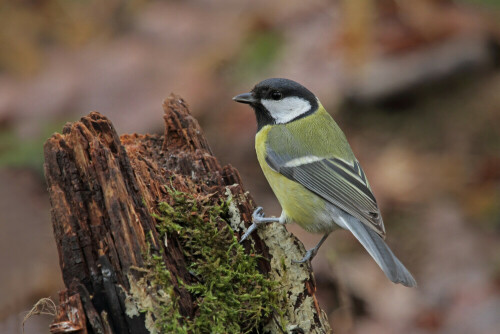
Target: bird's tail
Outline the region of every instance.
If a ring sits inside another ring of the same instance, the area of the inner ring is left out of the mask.
[[[350,219],[342,219],[345,225],[344,228],[350,230],[372,257],[390,280],[395,283],[400,283],[408,287],[413,287],[417,286],[416,281],[411,274],[401,262],[397,258],[383,240],[377,233],[354,217],[349,217]]]

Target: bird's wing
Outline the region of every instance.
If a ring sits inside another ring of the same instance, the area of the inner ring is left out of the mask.
[[[271,168],[288,178],[299,183],[312,192],[358,219],[384,238],[385,230],[379,209],[364,172],[356,159],[344,159],[337,157],[322,157],[306,153],[307,149],[304,149],[304,145],[296,140],[289,140],[294,137],[289,135],[287,141],[281,141],[278,146],[266,144],[266,161]],[[287,153],[278,153],[270,147],[278,147],[278,151]],[[289,146],[288,149],[282,146]]]

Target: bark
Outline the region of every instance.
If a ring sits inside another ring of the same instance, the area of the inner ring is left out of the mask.
[[[165,184],[196,197],[213,196],[224,199],[232,195],[231,216],[227,221],[239,238],[249,225],[255,204],[251,196],[244,190],[238,171],[229,165],[222,167],[214,156],[196,120],[190,115],[187,105],[180,97],[171,95],[164,103],[165,135],[135,134],[118,136],[111,122],[95,111],[79,121],[65,126],[61,134],[54,134],[45,144],[45,169],[52,209],[52,219],[63,278],[67,289],[61,293],[59,312],[51,327],[52,333],[146,333],[155,332],[144,313],[131,316],[127,311],[131,294],[141,276],[141,268],[146,268],[145,254],[152,249],[162,257],[162,261],[173,278],[172,283],[179,313],[184,317],[196,317],[197,307],[195,298],[180,282],[192,282],[193,278],[188,269],[181,243],[169,236],[168,242],[161,240],[154,215],[160,202],[172,202],[172,197]],[[326,317],[319,307],[315,297],[316,284],[310,266],[293,264],[290,260],[300,258],[304,255],[304,246],[279,223],[260,228],[244,245],[249,252],[252,246],[263,258],[258,261],[259,270],[278,282],[286,298],[283,317],[287,328],[282,328],[275,316],[258,325],[267,332],[324,333],[330,331]],[[148,289],[144,295],[136,298],[147,298]]]

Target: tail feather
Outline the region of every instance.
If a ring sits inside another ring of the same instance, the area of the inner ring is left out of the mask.
[[[340,219],[344,224],[340,225],[352,233],[369,253],[386,275],[392,282],[402,284],[408,287],[413,287],[417,286],[417,282],[403,264],[397,258],[379,235],[374,231],[354,217],[342,215]]]

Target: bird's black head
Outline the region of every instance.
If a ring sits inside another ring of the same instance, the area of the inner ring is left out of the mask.
[[[241,94],[232,98],[237,102],[248,104],[255,110],[258,127],[259,131],[263,126],[271,124],[283,124],[291,122],[306,116],[316,111],[319,105],[316,96],[306,88],[295,81],[279,78],[271,78],[263,81],[257,84],[250,93]]]

